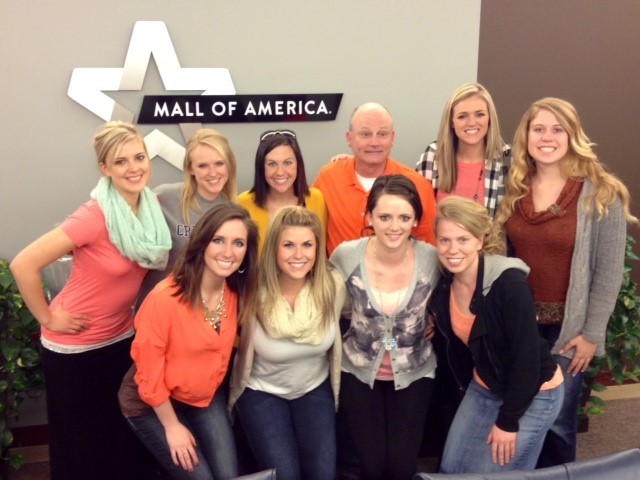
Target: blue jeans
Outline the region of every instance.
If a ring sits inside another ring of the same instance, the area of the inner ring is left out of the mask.
[[[287,400],[271,394],[246,388],[236,403],[239,418],[253,453],[260,469],[276,468],[278,480],[334,480],[336,472],[335,407],[332,389],[328,379],[317,388],[294,400]]]
[[[502,467],[492,462],[491,445],[487,444],[487,438],[497,418],[502,401],[497,395],[479,385],[476,381],[472,380],[457,412],[447,438],[440,469],[441,473],[490,473],[511,470],[532,470],[535,466],[547,431],[552,425],[560,410],[564,394],[563,384],[552,390],[540,391],[519,421],[519,429],[516,439],[516,454],[509,464]]]
[[[210,480],[225,480],[237,477],[238,473],[238,465],[234,438],[227,411],[227,400],[223,389],[219,389],[211,403],[208,407],[202,408],[195,407],[178,402],[174,402],[174,407],[179,420],[192,434],[195,438],[197,445],[195,449],[198,456],[199,465],[194,468],[193,472],[186,471],[180,466],[175,466],[172,460],[164,429],[157,416],[153,411],[140,416],[127,418],[132,429],[164,469],[171,479]]]
[[[579,403],[584,374],[580,373],[575,376],[567,373],[567,369],[572,359],[559,355],[553,355],[554,359],[561,367],[563,372],[565,389],[564,400],[561,411],[546,436],[536,468],[541,468],[559,465],[565,463],[576,461],[578,416]],[[542,337],[546,339],[551,349],[557,340],[560,330],[560,325],[540,325],[539,330]]]
[[[577,443],[578,411],[583,379],[583,372],[574,376],[566,372],[571,359],[558,355],[554,355],[554,360],[561,366],[564,377],[564,402],[557,418],[547,433],[536,468],[543,468],[576,461]]]

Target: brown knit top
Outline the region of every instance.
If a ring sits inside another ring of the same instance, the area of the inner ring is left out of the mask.
[[[510,241],[514,247],[516,256],[524,261],[531,269],[528,279],[534,291],[538,319],[539,323],[561,323],[564,315],[564,304],[569,283],[572,258],[576,235],[577,219],[577,204],[583,183],[570,177],[555,203],[546,210],[535,212],[531,190],[517,204],[513,214],[506,223],[505,228]]]

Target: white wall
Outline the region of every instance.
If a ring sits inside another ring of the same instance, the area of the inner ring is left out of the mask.
[[[320,166],[336,153],[347,149],[344,137],[351,111],[365,101],[381,101],[394,115],[397,137],[394,157],[412,166],[428,142],[435,138],[442,107],[450,92],[461,83],[476,80],[480,11],[480,0],[387,1],[381,0],[268,1],[254,0],[194,0],[187,2],[66,0],[62,2],[0,0],[0,58],[3,66],[0,76],[0,223],[3,228],[0,257],[12,258],[22,247],[52,227],[85,200],[99,177],[89,139],[103,121],[66,95],[72,70],[77,67],[122,67],[135,21],[158,20],[165,22],[182,67],[228,67],[238,94],[267,93],[345,93],[336,122],[294,123],[285,125],[297,131],[310,180],[314,179]],[[252,184],[254,156],[259,133],[278,124],[206,124],[227,134],[239,162],[239,191],[246,189]],[[150,65],[142,92],[113,92],[111,96],[137,114],[144,94],[166,94],[154,63]],[[180,179],[180,171],[156,157],[152,185]],[[159,128],[181,144],[185,143],[177,125]],[[145,134],[154,127],[141,126]]]

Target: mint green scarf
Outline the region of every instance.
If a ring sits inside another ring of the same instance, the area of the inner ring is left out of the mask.
[[[131,208],[124,199],[113,186],[110,177],[103,176],[90,194],[91,198],[96,199],[105,217],[110,240],[122,255],[137,263],[143,268],[164,270],[167,266],[169,251],[171,247],[171,239],[170,232],[155,194],[147,187],[141,192],[137,217],[133,212]]]

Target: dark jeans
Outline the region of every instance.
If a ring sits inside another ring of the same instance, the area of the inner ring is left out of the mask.
[[[411,480],[416,470],[417,460],[421,444],[425,419],[433,386],[433,379],[423,378],[415,381],[409,386],[400,390],[395,390],[394,381],[375,381],[373,389],[357,379],[353,374],[342,372],[340,398],[340,409],[346,421],[360,465],[360,479],[365,480]]]
[[[226,480],[235,478],[238,474],[238,468],[234,437],[232,431],[227,411],[227,400],[223,389],[219,389],[210,405],[204,408],[193,407],[179,402],[174,402],[174,407],[179,420],[192,434],[195,438],[197,445],[195,449],[198,456],[199,464],[192,473],[179,466],[175,466],[171,458],[171,453],[165,435],[165,430],[154,411],[140,416],[127,418],[132,429],[157,460],[171,479],[210,480]]]
[[[294,400],[287,400],[271,394],[246,388],[236,403],[239,418],[260,469],[276,468],[278,480],[334,480],[336,470],[335,411],[334,396],[328,378],[317,388]]]
[[[583,380],[583,373],[574,376],[567,373],[567,369],[572,359],[559,355],[554,355],[554,360],[561,366],[564,376],[564,401],[559,414],[551,428],[547,433],[536,467],[541,468],[553,466],[576,461],[578,413],[580,396]],[[539,325],[539,331],[541,336],[546,339],[551,349],[559,337],[561,325]]]

